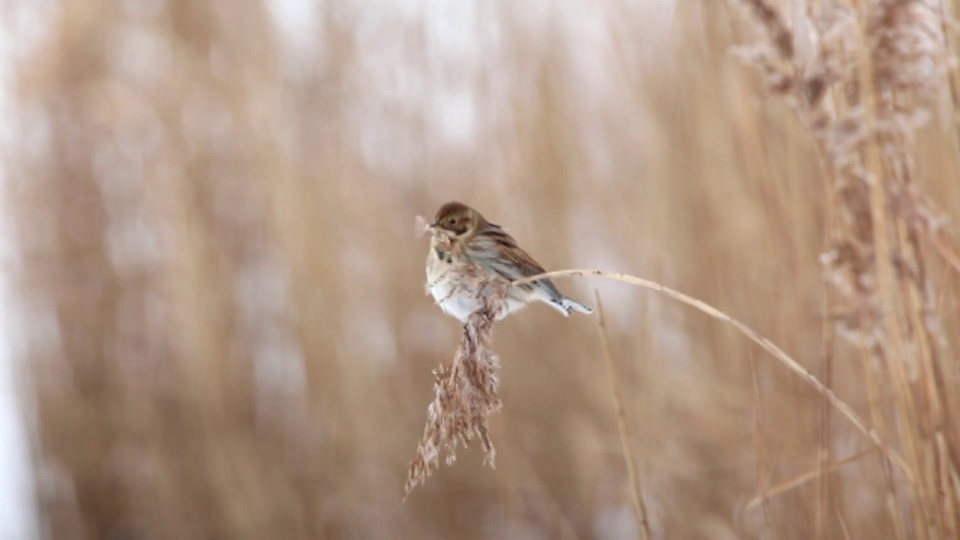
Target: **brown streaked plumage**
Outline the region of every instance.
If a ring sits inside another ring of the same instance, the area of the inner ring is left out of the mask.
[[[543,267],[527,254],[503,228],[487,220],[477,211],[463,203],[449,202],[440,207],[430,227],[433,233],[426,267],[428,291],[445,312],[462,321],[481,307],[474,294],[458,286],[462,280],[458,275],[458,265],[471,264],[483,271],[502,277],[510,281],[543,273]],[[508,293],[507,308],[500,316],[501,318],[520,309],[532,301],[540,301],[552,307],[565,316],[574,311],[590,314],[592,310],[564,296],[549,278],[511,288]]]

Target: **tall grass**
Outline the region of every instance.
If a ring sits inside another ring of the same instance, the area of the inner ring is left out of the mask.
[[[949,538],[957,535],[960,504],[957,343],[960,320],[957,210],[960,206],[955,3],[899,0],[604,2],[326,3],[277,26],[270,3],[71,1],[6,8],[6,16],[43,23],[18,37],[15,134],[5,142],[8,198],[20,250],[7,261],[22,286],[12,309],[22,323],[20,349],[34,390],[37,501],[51,538],[377,538],[630,537],[642,534],[634,498],[640,496],[653,538]],[[611,407],[610,384],[593,321],[532,307],[495,325],[502,409],[488,424],[498,467],[485,469],[481,452],[466,451],[401,503],[406,471],[432,391],[430,372],[456,349],[461,327],[423,295],[425,240],[411,234],[409,222],[452,198],[468,202],[508,230],[547,268],[594,267],[641,276],[698,299],[761,336],[795,362],[800,371],[786,369],[731,326],[649,291],[579,277],[561,284],[578,298],[599,287],[623,414]],[[829,395],[863,419],[864,433],[841,415]]]

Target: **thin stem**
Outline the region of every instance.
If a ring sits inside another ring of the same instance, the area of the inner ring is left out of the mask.
[[[596,289],[594,290],[598,315],[597,324],[600,343],[614,405],[623,455],[627,470],[630,487],[631,500],[643,540],[649,540],[649,526],[646,508],[641,493],[640,485],[628,439],[625,409],[623,402],[621,390],[618,383],[606,328],[605,318],[599,293]]]

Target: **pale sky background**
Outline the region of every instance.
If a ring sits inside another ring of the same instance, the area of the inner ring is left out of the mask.
[[[17,256],[6,211],[0,211],[0,478],[0,540],[26,540],[40,537],[40,528],[35,501],[31,459],[29,391],[23,380],[25,374],[17,363],[19,334],[14,323],[18,314],[18,306],[11,280],[11,272],[17,263]],[[11,152],[11,143],[17,135],[16,112],[10,89],[15,59],[36,42],[44,25],[43,14],[50,2],[3,2],[0,11],[0,118],[4,119],[0,126],[0,209],[6,209],[6,187],[9,181],[8,165]]]

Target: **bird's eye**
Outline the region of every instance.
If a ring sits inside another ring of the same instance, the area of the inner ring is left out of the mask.
[[[456,225],[457,221],[457,219],[452,217],[447,220],[449,226],[452,226]]]

